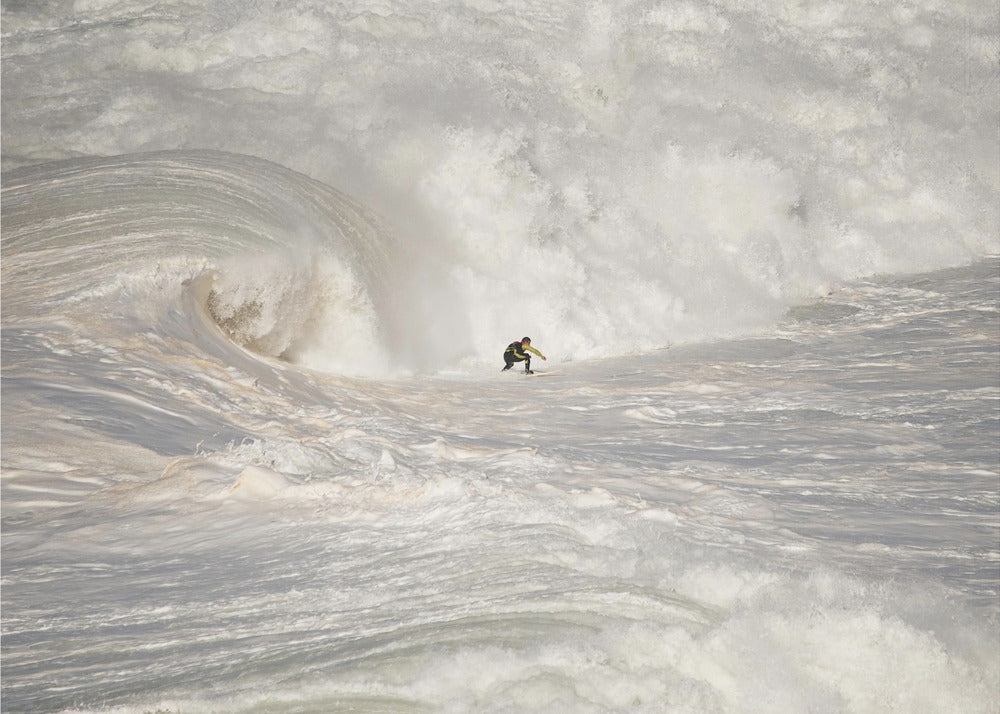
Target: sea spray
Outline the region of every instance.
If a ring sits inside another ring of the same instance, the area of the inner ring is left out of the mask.
[[[70,9],[5,7],[4,169],[54,158],[208,146],[271,160],[366,202],[399,242],[378,287],[361,280],[375,311],[366,329],[378,343],[324,365],[319,355],[343,342],[339,309],[309,322],[315,344],[290,351],[318,369],[358,369],[360,351],[383,351],[371,369],[437,370],[448,364],[479,365],[520,332],[546,336],[559,358],[609,357],[771,325],[789,305],[821,295],[840,281],[870,274],[958,265],[999,250],[995,117],[996,16],[980,4],[929,4],[883,12],[860,2],[839,1],[818,12],[793,3],[656,4],[645,0],[615,5],[523,2],[502,7],[402,2],[376,6],[278,3],[235,11],[228,2],[207,3],[191,16],[187,6],[76,2]],[[285,220],[276,233],[281,243],[302,226]],[[63,101],[65,85],[87,101]],[[294,262],[309,263],[309,245]]]

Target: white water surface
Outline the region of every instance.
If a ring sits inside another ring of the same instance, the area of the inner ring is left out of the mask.
[[[2,386],[2,705],[6,712],[996,712],[1000,707],[1000,193],[996,3],[592,2],[142,2],[138,0],[3,3]],[[534,377],[499,372],[503,347],[527,333],[549,358]]]

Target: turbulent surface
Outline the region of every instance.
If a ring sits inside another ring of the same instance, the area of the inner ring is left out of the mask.
[[[2,691],[4,711],[867,712],[995,712],[1000,706],[1000,263],[996,6],[989,3],[599,2],[142,2],[138,0],[53,0],[3,3],[2,388]],[[502,347],[527,332],[548,356],[534,377],[499,372]]]
[[[922,709],[990,712],[995,707],[997,610],[996,489],[998,262],[973,268],[856,284],[794,311],[771,336],[684,347],[626,359],[563,365],[545,378],[490,374],[370,382],[328,378],[251,357],[214,332],[215,355],[172,352],[174,337],[92,341],[67,330],[5,329],[4,530],[4,696],[9,709],[224,710],[517,710],[870,711]]]

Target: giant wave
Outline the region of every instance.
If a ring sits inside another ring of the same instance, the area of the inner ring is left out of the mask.
[[[995,18],[978,6],[933,3],[884,13],[863,3],[839,2],[821,12],[792,3],[750,9],[739,3],[661,5],[637,0],[617,7],[569,2],[462,5],[442,14],[436,3],[277,4],[240,10],[221,0],[193,12],[185,5],[79,1],[64,13],[57,5],[4,7],[4,106],[4,170],[82,156],[115,157],[99,173],[93,157],[76,169],[79,189],[103,201],[98,174],[148,165],[157,190],[143,190],[141,204],[156,216],[173,210],[208,219],[207,236],[266,259],[223,267],[212,306],[220,322],[242,345],[326,371],[378,374],[479,366],[514,336],[543,334],[560,359],[606,358],[773,325],[788,306],[822,294],[838,282],[872,274],[926,270],[969,263],[999,250],[994,124]],[[195,166],[186,177],[153,173],[169,159],[149,152],[182,149],[171,161]],[[377,215],[381,229],[347,226],[360,213]],[[189,259],[222,259],[220,246],[191,250]],[[44,200],[65,203],[51,182]]]
[[[232,341],[256,353],[327,372],[372,375],[474,366],[488,361],[504,339],[528,328],[556,341],[562,360],[606,356],[662,347],[673,341],[737,334],[772,322],[794,300],[823,290],[830,280],[851,274],[837,274],[807,245],[810,233],[802,200],[782,171],[738,161],[715,173],[744,172],[731,180],[758,187],[739,201],[754,211],[728,215],[716,211],[688,219],[705,231],[700,247],[677,248],[654,240],[647,250],[611,249],[618,239],[565,233],[511,253],[511,244],[484,238],[464,250],[407,243],[369,209],[329,186],[264,160],[220,151],[150,153],[59,162],[7,172],[4,179],[5,300],[8,316],[83,302],[114,312],[147,308],[167,312],[176,306],[182,285],[195,292],[200,308]],[[965,235],[957,236],[946,264],[967,255]],[[768,198],[758,193],[769,180],[776,193]],[[936,252],[946,251],[935,237]]]

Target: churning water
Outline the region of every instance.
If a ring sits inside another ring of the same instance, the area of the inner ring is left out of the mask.
[[[998,13],[995,3],[597,2],[162,2],[83,0],[3,4],[2,689],[4,711],[894,712],[995,712],[1000,705],[1000,262],[997,100]],[[534,377],[499,372],[505,344],[528,333],[547,357]]]

